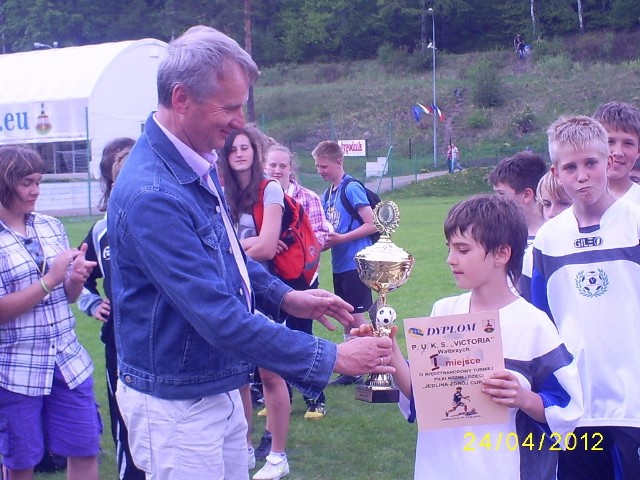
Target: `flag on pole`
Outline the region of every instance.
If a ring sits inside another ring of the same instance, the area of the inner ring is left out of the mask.
[[[412,112],[416,122],[420,122],[420,120],[423,114],[432,115],[436,114],[440,120],[440,121],[444,121],[445,119],[444,115],[440,109],[434,104],[426,106],[417,102],[412,108]]]
[[[432,114],[434,111],[438,116],[440,120],[440,121],[444,121],[445,118],[443,114],[439,108],[434,104],[431,105],[432,110]]]
[[[413,114],[416,121],[417,122],[419,122],[423,114],[427,114],[429,115],[433,114],[433,109],[432,111],[431,107],[427,107],[417,102],[416,103],[412,108]]]

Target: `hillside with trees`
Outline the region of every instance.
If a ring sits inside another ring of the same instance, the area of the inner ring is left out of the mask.
[[[437,103],[445,118],[437,121],[437,168],[443,168],[445,149],[450,139],[460,147],[464,164],[488,165],[517,151],[529,148],[546,156],[546,127],[560,115],[580,113],[590,115],[600,103],[616,99],[640,105],[640,61],[635,47],[636,60],[625,60],[625,45],[640,45],[640,32],[601,35],[588,33],[570,39],[541,40],[533,43],[524,60],[519,60],[512,48],[460,54],[438,52],[436,73]],[[314,173],[309,151],[322,139],[367,139],[370,156],[385,155],[393,145],[393,173],[400,174],[433,168],[433,116],[425,115],[416,123],[411,107],[417,102],[430,106],[432,99],[432,70],[416,67],[411,56],[403,52],[393,51],[374,60],[293,65],[281,64],[264,69],[255,92],[257,124],[270,135],[285,143],[298,153],[304,171]],[[364,160],[350,159],[351,164],[364,175]]]
[[[439,50],[455,53],[482,51],[509,44],[516,33],[522,33],[530,41],[539,38],[546,39],[577,33],[632,29],[640,25],[640,3],[636,0],[251,0],[103,0],[99,2],[92,0],[0,0],[0,52],[7,53],[31,50],[35,41],[51,45],[55,42],[61,47],[152,37],[168,41],[194,24],[210,25],[223,31],[244,44],[250,31],[253,56],[262,67],[284,62],[347,61],[376,58],[381,47],[398,48],[408,52],[423,51],[432,36],[432,19],[428,9],[433,8],[437,43]]]
[[[105,0],[97,3],[91,0],[0,0],[0,39],[3,53],[31,50],[35,41],[63,47],[111,41],[152,37],[167,41],[195,24],[207,24],[223,30],[249,49],[263,71],[255,90],[254,121],[267,133],[297,151],[304,171],[314,172],[309,152],[321,139],[367,139],[371,156],[386,155],[393,146],[394,173],[408,173],[443,166],[446,146],[451,139],[459,146],[465,162],[489,163],[523,148],[546,152],[545,128],[560,114],[591,113],[599,103],[616,98],[640,105],[640,2],[636,0],[262,0],[179,0]],[[436,80],[437,104],[444,116],[437,124],[437,159],[433,158],[433,117],[426,115],[417,123],[411,111],[416,101],[431,106],[433,85],[432,24],[436,30]],[[512,43],[515,32],[522,33],[529,48],[523,61],[516,57]],[[364,158],[352,163],[364,172]]]

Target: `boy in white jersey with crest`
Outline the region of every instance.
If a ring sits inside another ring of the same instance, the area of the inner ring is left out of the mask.
[[[585,115],[557,119],[548,129],[549,147],[553,173],[573,201],[573,206],[547,222],[538,232],[534,245],[534,266],[532,282],[532,302],[551,316],[569,350],[576,358],[581,377],[585,412],[575,432],[580,444],[572,451],[561,452],[559,462],[559,478],[575,480],[640,479],[640,384],[638,373],[640,366],[640,349],[637,344],[640,333],[640,296],[637,289],[640,282],[640,208],[630,202],[618,200],[608,191],[607,178],[613,159],[609,149],[607,132],[599,122]]]

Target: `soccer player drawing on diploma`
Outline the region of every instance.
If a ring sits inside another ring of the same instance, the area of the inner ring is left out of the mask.
[[[462,400],[470,400],[470,396],[464,396],[462,393],[462,387],[458,386],[455,393],[453,395],[452,408],[444,413],[448,417],[450,412],[451,413],[457,410],[458,407],[464,407],[464,415],[468,414],[468,409],[466,403]]]

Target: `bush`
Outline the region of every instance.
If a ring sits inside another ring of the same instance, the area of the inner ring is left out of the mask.
[[[542,39],[538,38],[534,43],[533,48],[535,54],[538,58],[546,56],[562,55],[566,53],[563,41],[556,38],[550,39]]]
[[[567,43],[567,49],[569,50],[571,57],[574,61],[601,61],[606,62],[614,60],[614,34],[607,32],[599,32],[596,34],[590,33],[579,36],[574,36],[569,39]]]
[[[403,57],[407,55],[403,50],[395,48],[391,43],[385,43],[379,47],[377,53],[379,62],[381,63],[388,72],[392,72],[401,66],[404,62]]]
[[[318,69],[317,75],[318,83],[332,83],[340,79],[347,77],[349,73],[349,69],[346,65],[334,63],[329,64],[325,64],[321,65]]]
[[[431,68],[432,64],[432,54],[424,55],[418,49],[410,54],[406,48],[397,48],[389,43],[385,43],[378,48],[378,60],[384,67],[387,72],[420,72]]]
[[[467,119],[467,126],[470,128],[479,130],[480,129],[484,129],[490,127],[492,123],[491,119],[488,113],[484,110],[473,110]]]
[[[473,100],[476,105],[483,108],[488,108],[503,105],[505,98],[505,88],[502,80],[499,74],[498,67],[492,62],[484,60],[479,62],[471,73],[473,94]]]
[[[511,119],[511,124],[515,129],[516,133],[524,134],[529,133],[533,131],[535,127],[535,116],[533,111],[529,105],[525,104],[521,110],[514,112]]]
[[[570,73],[573,68],[573,62],[566,56],[563,54],[558,55],[549,55],[542,58],[538,61],[538,66],[543,72],[547,72],[549,76],[552,76],[556,78]]]
[[[265,87],[269,86],[284,85],[286,82],[290,67],[289,65],[280,63],[261,70],[260,75],[260,79],[259,81],[261,86]]]

